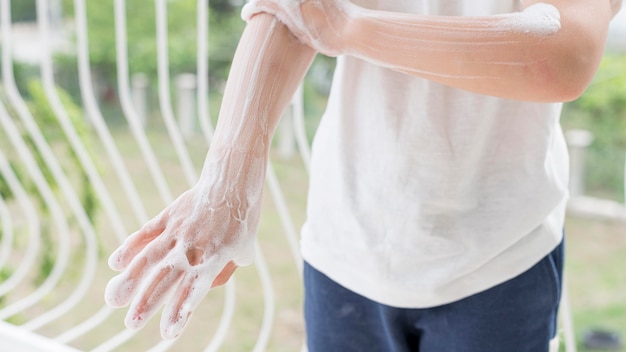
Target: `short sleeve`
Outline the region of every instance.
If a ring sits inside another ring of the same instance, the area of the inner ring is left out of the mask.
[[[272,14],[279,18],[281,21],[286,23],[290,21],[282,17],[296,18],[300,18],[300,11],[299,6],[302,0],[248,0],[242,9],[241,14],[242,19],[247,22],[255,15],[263,12]]]
[[[242,9],[241,14],[242,19],[247,22],[254,16],[260,13],[268,13],[275,16],[279,21],[286,25],[293,34],[300,39],[305,38],[309,38],[309,36],[301,14],[300,5],[303,0],[249,0]]]

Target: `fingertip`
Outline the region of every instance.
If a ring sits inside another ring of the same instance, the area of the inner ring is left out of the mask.
[[[134,290],[134,285],[127,280],[124,276],[118,275],[110,280],[107,284],[105,288],[104,297],[105,302],[109,307],[114,308],[119,308],[124,307],[128,305],[130,301],[132,293]]]
[[[147,324],[148,318],[135,310],[129,310],[125,318],[124,323],[127,328],[133,330],[138,330],[145,326]]]
[[[179,335],[179,333],[175,332],[173,329],[169,328],[165,329],[166,330],[162,329],[161,331],[161,335],[162,339],[167,340],[171,340],[176,339]]]
[[[141,294],[134,296],[131,303],[124,320],[124,323],[126,327],[133,330],[137,330],[143,328],[154,314],[156,312],[149,307]]]
[[[108,264],[109,268],[115,271],[120,271],[124,270],[126,266],[124,262],[123,261],[123,251],[121,247],[117,249],[109,256],[108,260]]]
[[[182,310],[174,314],[170,315],[170,314],[163,313],[161,321],[161,335],[163,339],[170,340],[177,338],[182,332],[188,321],[191,311],[186,311]]]

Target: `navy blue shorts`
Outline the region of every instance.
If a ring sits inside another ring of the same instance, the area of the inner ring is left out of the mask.
[[[506,282],[485,291],[449,304],[425,309],[409,309],[390,307],[365,298],[339,285],[306,263],[304,268],[306,329],[309,352],[393,352],[408,351],[431,352],[548,352],[550,340],[556,335],[557,314],[561,293],[564,247],[562,243],[555,250],[526,272]]]

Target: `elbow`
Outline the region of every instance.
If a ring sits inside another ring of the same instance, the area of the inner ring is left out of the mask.
[[[538,68],[535,72],[541,76],[536,77],[536,81],[542,88],[551,101],[567,102],[579,98],[584,92],[594,77],[599,66],[604,52],[606,37],[606,32],[586,30],[582,28],[575,28],[557,36],[554,41],[546,41],[547,45],[536,52],[539,53],[544,52],[544,57],[537,58]]]
[[[591,80],[592,79],[583,79],[579,76],[575,76],[573,77],[565,77],[562,81],[555,85],[551,98],[549,100],[557,102],[570,102],[575,100],[579,98],[585,91]]]
[[[568,58],[567,62],[559,70],[559,78],[555,85],[555,93],[559,101],[566,102],[572,101],[578,99],[585,91],[591,82],[598,68],[601,58],[601,54],[598,55],[591,52],[585,52],[576,57]]]
[[[539,100],[557,102],[567,102],[575,100],[582,95],[592,80],[596,72],[600,62],[602,54],[602,50],[575,50],[577,51],[560,52],[551,59],[544,59],[537,63],[535,68],[532,70],[534,74],[528,77],[534,77],[533,81]]]

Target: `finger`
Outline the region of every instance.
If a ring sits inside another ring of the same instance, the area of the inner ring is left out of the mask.
[[[125,269],[136,255],[140,252],[166,229],[167,219],[164,212],[148,222],[140,229],[128,237],[120,247],[111,254],[108,260],[108,265],[112,270],[121,271]]]
[[[137,290],[145,275],[171,251],[173,247],[172,243],[164,240],[160,241],[157,240],[152,242],[138,255],[133,259],[124,272],[110,280],[105,289],[105,301],[110,307],[117,308],[127,306]]]
[[[203,265],[194,267],[186,273],[176,291],[171,301],[167,303],[163,311],[160,324],[161,330],[161,334],[164,339],[173,339],[180,335],[194,309],[199,305],[210,289],[212,284],[217,276],[220,269],[224,267],[225,263],[215,260],[210,260]]]
[[[107,283],[104,296],[106,304],[113,308],[119,308],[128,305],[136,290],[140,282],[141,276],[140,274],[146,270],[147,259],[143,258],[139,258],[138,263],[134,266],[132,270],[125,271],[114,277]]]
[[[156,314],[159,309],[175,289],[183,276],[184,272],[175,266],[171,265],[164,265],[153,271],[148,278],[144,279],[144,285],[140,288],[138,293],[133,299],[126,316],[125,321],[126,328],[134,329],[139,329],[146,325],[149,319]]]
[[[238,267],[235,263],[234,261],[229,261],[226,265],[222,270],[217,276],[213,282],[211,286],[211,288],[219,286],[226,284],[235,271]]]

